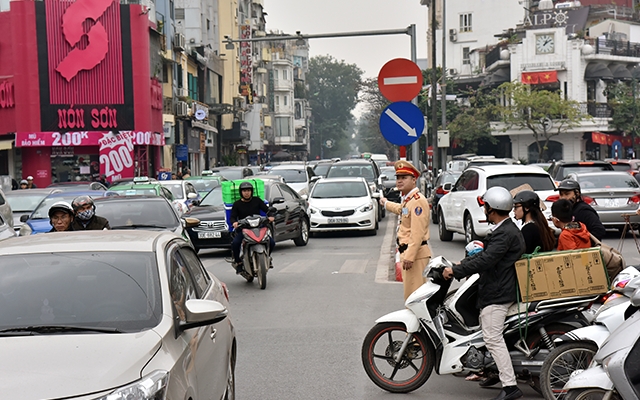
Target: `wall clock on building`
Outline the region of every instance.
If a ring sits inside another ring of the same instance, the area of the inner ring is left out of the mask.
[[[554,52],[555,43],[554,39],[554,35],[550,34],[540,34],[536,36],[536,42],[535,40],[536,48],[536,54],[549,54]]]

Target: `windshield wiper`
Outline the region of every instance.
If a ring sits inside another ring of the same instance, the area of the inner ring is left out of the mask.
[[[117,229],[130,229],[147,228],[151,228],[166,229],[168,228],[164,226],[152,225],[138,224],[134,224],[132,225],[128,225],[111,227],[112,230]]]
[[[0,336],[6,336],[7,333],[17,333],[24,332],[30,334],[47,334],[52,333],[75,332],[87,332],[110,333],[122,333],[122,331],[116,328],[104,327],[78,326],[72,325],[36,325],[38,326],[15,327],[0,330]]]

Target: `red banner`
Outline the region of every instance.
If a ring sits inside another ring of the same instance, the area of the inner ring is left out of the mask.
[[[628,136],[623,136],[606,134],[598,132],[592,132],[592,142],[596,144],[601,144],[611,146],[615,141],[619,141],[624,147],[632,147],[634,142],[632,138]],[[635,142],[638,142],[637,137]]]
[[[540,72],[522,72],[521,79],[522,83],[527,84],[544,84],[553,83],[557,82],[557,71],[542,71]]]
[[[95,146],[100,145],[101,140],[116,137],[110,132],[89,131],[87,132],[69,132],[65,133],[55,132],[17,132],[15,139],[15,147],[42,147],[65,146]],[[165,135],[151,132],[120,131],[119,136],[126,135],[131,138],[134,145],[147,145],[160,146],[165,145]]]
[[[530,73],[526,72],[522,72],[522,83],[527,84],[538,84],[539,80],[538,73],[534,72]]]
[[[99,157],[100,163],[100,175],[106,175],[108,182],[124,178],[130,178],[134,176],[134,159],[133,154],[135,133],[131,132],[127,133],[122,133],[116,136],[115,135],[107,136],[99,141],[100,149]]]

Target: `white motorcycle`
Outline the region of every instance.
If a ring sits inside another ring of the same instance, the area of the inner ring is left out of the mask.
[[[478,274],[472,275],[454,293],[447,295],[452,280],[442,278],[442,270],[452,264],[442,257],[435,257],[424,270],[428,281],[410,295],[405,302],[406,309],[396,311],[379,318],[364,339],[361,355],[365,371],[371,380],[382,389],[396,393],[408,393],[422,386],[429,378],[433,369],[440,375],[464,372],[497,372],[494,361],[485,346],[479,324],[479,312],[476,307]],[[579,327],[588,325],[590,321],[583,311],[599,296],[574,297],[513,305],[508,312],[504,329],[505,341],[509,349],[515,372],[518,378],[527,380],[534,389],[540,390],[538,378],[543,361],[553,346],[553,338]]]
[[[640,271],[635,267],[627,267],[616,276],[611,285],[612,289],[608,294],[605,302],[595,313],[592,325],[577,329],[555,339],[556,348],[549,353],[548,357],[544,360],[540,377],[540,382],[544,398],[548,400],[558,400],[565,399],[567,393],[563,388],[574,371],[586,369],[592,361],[594,356],[602,344],[625,320],[625,313],[629,306],[629,298],[640,285]]]

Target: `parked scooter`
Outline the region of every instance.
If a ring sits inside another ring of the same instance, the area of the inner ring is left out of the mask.
[[[626,268],[617,275],[611,284],[612,290],[606,295],[607,299],[597,311],[592,325],[574,330],[555,339],[555,348],[543,362],[540,378],[540,383],[545,400],[556,400],[564,399],[566,394],[563,388],[574,371],[587,369],[598,349],[611,333],[624,323],[625,312],[629,306],[629,298],[640,285],[640,271],[635,267],[631,266]]]
[[[418,389],[428,380],[433,369],[440,375],[457,373],[465,371],[480,373],[497,372],[494,361],[485,346],[479,324],[479,312],[476,307],[478,273],[469,277],[453,295],[446,296],[452,281],[442,278],[443,268],[453,265],[441,256],[432,259],[424,271],[428,281],[410,295],[405,302],[406,309],[390,313],[378,319],[365,338],[361,354],[365,371],[371,380],[381,388],[394,393],[406,393]],[[579,327],[588,325],[589,321],[582,311],[599,296],[582,296],[513,305],[508,312],[504,329],[505,341],[509,349],[515,372],[518,378],[527,380],[534,389],[540,391],[538,378],[543,361],[553,346],[553,338]]]
[[[260,215],[255,215],[239,220],[235,232],[242,231],[243,238],[240,256],[243,261],[243,270],[240,274],[250,283],[257,277],[261,289],[265,289],[267,284],[267,272],[270,267],[270,244],[271,232],[269,228],[270,222],[268,218]]]
[[[633,312],[624,323],[609,336],[595,355],[593,361],[588,369],[575,371],[563,389],[567,391],[565,399],[570,400],[640,400],[640,367],[637,362],[640,358],[640,309],[640,289],[636,289],[630,299],[631,306],[626,314]]]

